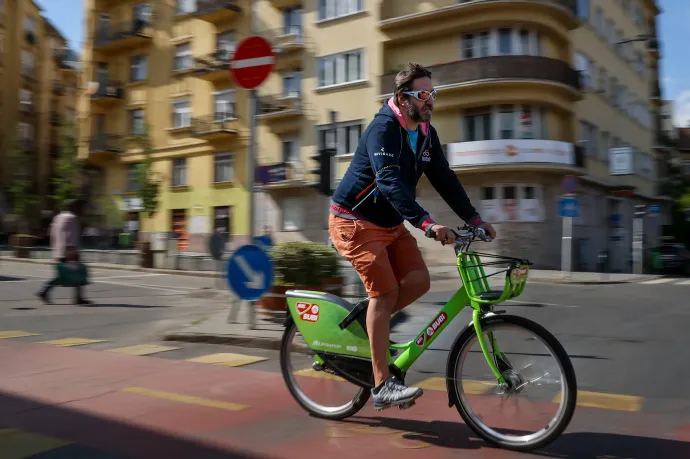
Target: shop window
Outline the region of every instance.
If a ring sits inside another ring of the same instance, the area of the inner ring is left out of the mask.
[[[503,184],[481,188],[480,214],[484,220],[494,223],[507,222],[539,222],[544,220],[542,185],[524,184]]]

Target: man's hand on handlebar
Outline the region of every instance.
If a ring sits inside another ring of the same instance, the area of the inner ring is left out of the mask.
[[[453,244],[456,240],[456,235],[454,231],[447,227],[437,224],[433,224],[430,229],[430,236],[434,238],[435,240],[441,242],[444,246],[446,243]]]
[[[481,224],[477,227],[482,229],[490,236],[492,240],[496,239],[496,231],[490,223],[483,223]]]

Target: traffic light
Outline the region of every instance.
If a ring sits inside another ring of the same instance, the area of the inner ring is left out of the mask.
[[[336,155],[336,150],[332,148],[325,148],[318,151],[317,155],[312,155],[311,158],[318,163],[317,167],[309,171],[318,176],[317,182],[309,186],[313,187],[318,190],[318,192],[327,196],[331,196],[333,192],[332,187],[332,157]]]

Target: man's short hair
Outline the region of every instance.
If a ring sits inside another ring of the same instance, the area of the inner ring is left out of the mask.
[[[411,91],[413,83],[417,78],[431,77],[431,72],[420,64],[415,62],[408,62],[405,68],[400,71],[396,76],[394,82],[394,100],[397,105],[398,95],[402,92]]]

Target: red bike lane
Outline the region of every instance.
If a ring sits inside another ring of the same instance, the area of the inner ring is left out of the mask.
[[[271,457],[276,458],[370,457],[392,453],[401,458],[418,458],[420,454],[443,458],[448,457],[481,458],[546,457],[674,458],[690,457],[690,418],[648,413],[634,413],[579,407],[567,432],[542,451],[524,455],[491,447],[467,428],[454,408],[448,408],[447,395],[439,391],[427,391],[413,408],[403,411],[392,409],[377,413],[369,406],[347,421],[335,422],[310,417],[291,397],[279,373],[113,353],[26,343],[1,342],[0,350],[0,446],[2,442],[2,429],[16,429],[109,453],[114,457],[151,458],[231,458]],[[30,457],[17,454],[8,457]]]

